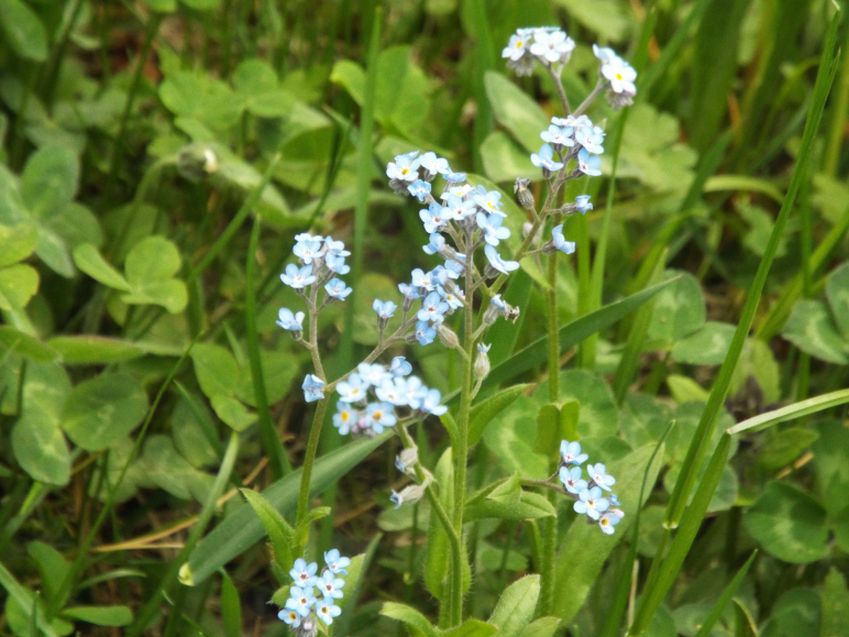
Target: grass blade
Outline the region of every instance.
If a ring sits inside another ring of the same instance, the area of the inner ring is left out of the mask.
[[[736,435],[748,431],[760,431],[777,424],[804,417],[828,409],[849,403],[849,389],[843,389],[803,400],[781,408],[767,412],[745,420],[726,430],[728,435]]]
[[[677,525],[693,487],[707,450],[719,414],[729,390],[733,373],[741,354],[763,291],[769,271],[777,253],[778,246],[803,181],[809,174],[808,167],[813,158],[812,154],[816,131],[819,127],[825,103],[837,68],[835,52],[837,43],[837,29],[840,17],[839,12],[832,20],[823,50],[820,67],[815,85],[813,103],[807,119],[797,163],[794,168],[789,188],[775,223],[754,279],[750,287],[742,314],[727,354],[712,388],[705,408],[683,464],[683,469],[674,488],[667,511],[667,525],[673,529]]]
[[[755,550],[724,589],[719,599],[701,626],[695,637],[709,637],[713,627],[719,619],[728,603],[732,598],[738,589],[750,568],[757,554],[757,550]]]

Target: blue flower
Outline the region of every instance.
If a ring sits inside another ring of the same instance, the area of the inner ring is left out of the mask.
[[[352,403],[356,403],[366,399],[366,392],[368,385],[364,382],[362,378],[358,373],[354,372],[349,375],[346,379],[337,385],[336,390],[343,402]]]
[[[286,285],[295,289],[302,289],[316,281],[316,277],[313,274],[313,270],[311,265],[306,265],[300,268],[295,264],[288,264],[284,273],[280,275],[281,281]]]
[[[401,493],[391,489],[390,500],[393,504],[395,509],[398,509],[403,503],[403,497]]]
[[[606,498],[601,497],[602,491],[597,486],[579,491],[579,500],[574,503],[573,508],[577,513],[584,514],[594,520],[598,520],[601,514],[609,508],[609,502]]]
[[[566,240],[563,233],[563,224],[560,224],[552,228],[552,244],[554,248],[568,255],[575,252],[576,244],[573,242]]]
[[[350,558],[341,555],[339,550],[334,548],[324,553],[324,559],[327,567],[332,573],[339,574],[347,574],[347,568],[351,562]]]
[[[483,230],[486,243],[493,246],[497,246],[501,240],[509,238],[510,234],[510,230],[502,225],[504,217],[494,214],[477,213],[476,218],[476,224]]]
[[[329,236],[324,239],[325,243],[325,247],[328,255],[346,257],[351,255],[350,251],[346,250],[345,245],[342,241],[335,240]]]
[[[338,300],[343,300],[352,292],[352,288],[346,285],[345,282],[337,278],[332,278],[324,287],[328,297]]]
[[[587,489],[588,485],[587,481],[582,478],[582,470],[580,466],[567,467],[562,465],[559,472],[559,478],[565,490],[568,492],[576,495]]]
[[[534,30],[533,34],[534,40],[530,47],[530,53],[551,64],[558,63],[565,64],[568,60],[576,45],[574,41],[566,35],[566,33],[559,29],[540,28]]]
[[[436,339],[436,331],[430,324],[425,321],[418,321],[416,324],[415,337],[419,344],[423,346],[430,344]]]
[[[581,452],[581,446],[579,442],[571,442],[563,439],[560,446],[560,455],[562,464],[566,465],[571,464],[580,465],[588,459],[588,455]]]
[[[601,62],[601,74],[608,82],[611,90],[615,93],[631,97],[636,96],[636,89],[635,82],[637,74],[633,67],[617,55],[612,49],[593,45],[593,50],[595,55]]]
[[[559,126],[551,124],[547,130],[542,132],[540,136],[543,141],[556,146],[570,147],[574,146],[575,142],[573,138],[574,130],[571,126]]]
[[[574,204],[575,209],[581,213],[581,214],[585,214],[589,211],[593,210],[593,205],[590,200],[590,195],[580,195],[576,197]]]
[[[422,302],[422,306],[416,315],[419,321],[441,322],[449,308],[448,304],[443,300],[441,295],[436,291],[428,294]]]
[[[365,420],[371,428],[374,434],[378,434],[382,433],[385,427],[394,426],[397,421],[393,406],[385,402],[369,403],[366,409]]]
[[[350,272],[350,266],[347,266],[344,255],[328,254],[325,258],[325,264],[330,271],[336,274],[344,275]]]
[[[473,197],[474,203],[489,214],[493,214],[502,217],[506,217],[506,214],[500,209],[501,203],[501,193],[497,191],[487,191],[480,189],[484,192],[480,192]]]
[[[417,158],[419,151],[414,151],[409,153],[396,156],[393,161],[387,165],[386,174],[388,178],[395,180],[413,182],[418,178],[418,172],[419,162]]]
[[[364,362],[357,365],[357,372],[360,376],[366,387],[375,387],[381,384],[388,376],[386,369],[383,365],[377,364],[369,364]]]
[[[297,333],[302,331],[303,327],[303,321],[305,316],[304,312],[300,311],[294,313],[287,308],[280,308],[278,315],[277,325],[286,330]]]
[[[319,258],[323,255],[325,247],[324,243],[325,239],[321,236],[315,236],[305,233],[296,236],[296,243],[293,249],[293,253],[305,264],[309,264],[314,260]]]
[[[315,611],[317,616],[324,624],[329,625],[333,624],[333,619],[341,614],[341,608],[335,604],[332,600],[326,598],[315,604]]]
[[[407,188],[408,192],[420,202],[424,203],[428,198],[431,192],[432,187],[430,183],[420,179],[417,180],[408,185]]]
[[[320,590],[322,595],[325,600],[334,599],[341,599],[343,595],[342,589],[346,582],[341,578],[337,577],[336,574],[329,570],[325,570],[320,578],[316,582],[316,587]]]
[[[390,373],[395,376],[408,376],[412,371],[412,365],[402,356],[397,356],[392,359],[389,370]]]
[[[621,521],[621,517],[610,512],[604,512],[598,519],[598,525],[602,532],[608,535],[613,535],[615,531],[615,526]]]
[[[396,406],[403,406],[408,404],[409,400],[407,389],[407,384],[404,378],[400,376],[394,376],[386,379],[381,385],[375,388],[375,393],[380,400]]]
[[[299,627],[301,622],[301,616],[296,610],[292,609],[284,609],[279,611],[278,618],[294,629]]]
[[[451,171],[444,174],[443,176],[447,182],[456,184],[465,182],[467,178],[466,173],[460,172],[455,172]]]
[[[318,567],[317,562],[308,563],[304,558],[297,558],[292,567],[288,573],[298,587],[307,588],[313,585]]]
[[[429,235],[429,243],[422,248],[424,252],[429,255],[433,255],[441,252],[446,246],[446,241],[443,235],[435,232]]]
[[[587,119],[586,123],[577,127],[575,131],[575,141],[590,153],[599,155],[604,152],[602,144],[604,139],[604,131],[599,127],[595,126]]]
[[[333,423],[341,435],[346,435],[350,433],[352,429],[357,423],[359,419],[359,412],[348,403],[341,401],[337,402],[337,412],[333,417]]]
[[[507,58],[515,62],[521,59],[525,54],[528,48],[528,40],[529,39],[518,33],[511,36],[507,46],[502,51],[502,58]]]
[[[432,415],[441,416],[447,412],[447,407],[440,404],[441,398],[440,392],[436,389],[429,389],[421,402],[419,409],[424,412]]]
[[[286,608],[296,611],[302,617],[307,617],[312,610],[312,606],[315,601],[313,586],[312,581],[308,586],[302,587],[296,586],[292,586],[290,590],[290,596],[286,603]]]
[[[554,159],[554,150],[552,146],[546,143],[541,146],[539,153],[535,153],[531,155],[531,161],[533,165],[543,169],[544,171],[553,172],[557,171],[563,168],[564,164]]]
[[[392,317],[397,309],[397,305],[391,301],[384,301],[375,299],[372,305],[373,310],[375,311],[379,319],[385,321]]]
[[[601,158],[596,155],[591,155],[583,148],[579,151],[577,160],[579,171],[590,176],[601,176]]]
[[[425,231],[429,233],[433,233],[443,226],[448,220],[448,218],[443,210],[442,206],[436,202],[432,202],[427,209],[420,210],[419,215],[423,223]]]
[[[412,286],[429,292],[434,290],[435,286],[433,281],[432,272],[425,272],[419,268],[415,268],[411,273],[411,280]]]
[[[302,384],[302,388],[304,392],[304,398],[306,402],[314,402],[320,400],[324,397],[324,390],[325,382],[317,376],[313,374],[307,374]]]
[[[588,465],[587,470],[588,474],[591,479],[597,486],[606,491],[610,491],[612,486],[616,481],[614,477],[606,473],[606,466],[602,463],[598,463],[593,465]]]
[[[438,174],[446,175],[451,173],[450,167],[446,159],[438,156],[432,151],[427,151],[419,159],[420,166],[426,170],[429,174],[432,177]]]
[[[488,260],[490,265],[496,270],[504,274],[507,274],[518,269],[519,265],[518,261],[505,260],[498,254],[494,246],[487,244],[484,249],[485,255]]]
[[[422,294],[419,291],[417,286],[405,283],[399,283],[397,287],[404,298],[408,301],[412,301],[416,299],[421,298]]]
[[[474,214],[475,210],[475,205],[474,201],[462,197],[456,194],[450,193],[442,195],[443,207],[443,213],[446,219],[455,221],[459,221]]]

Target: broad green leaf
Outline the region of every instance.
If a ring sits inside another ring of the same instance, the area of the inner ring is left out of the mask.
[[[693,379],[687,376],[675,374],[671,374],[665,379],[671,394],[677,403],[700,402],[705,402],[709,396],[709,392],[703,388]]]
[[[534,167],[530,160],[530,155],[521,148],[503,132],[497,131],[488,135],[481,145],[480,152],[486,176],[494,182],[512,182],[519,177],[538,180],[540,172],[538,168]]]
[[[843,264],[830,273],[826,279],[826,293],[833,318],[841,333],[844,339],[849,341],[849,262]]]
[[[179,71],[166,76],[165,80],[160,84],[159,93],[160,98],[167,108],[176,115],[196,119],[216,131],[224,131],[237,123],[243,108],[241,100],[236,99],[231,89],[223,82],[209,75],[192,71]]]
[[[38,62],[46,61],[48,49],[48,40],[46,31],[38,15],[22,0],[0,0],[0,27],[12,49],[21,57]]]
[[[561,557],[556,566],[556,584],[554,588],[554,614],[560,617],[563,625],[569,625],[584,602],[608,557],[620,539],[626,536],[637,510],[643,504],[637,502],[644,475],[648,475],[647,484],[653,484],[662,465],[661,454],[657,455],[651,467],[646,467],[657,444],[649,444],[633,451],[622,459],[610,464],[609,472],[617,478],[616,488],[625,516],[616,528],[615,534],[611,536],[604,535],[596,525],[586,524],[584,519],[577,519],[572,523],[560,545],[558,553]],[[648,498],[649,493],[643,495]]]
[[[12,429],[11,438],[12,449],[17,461],[30,477],[37,481],[60,486],[68,484],[70,478],[71,460],[69,449],[57,418],[37,405],[28,405]]]
[[[206,502],[211,487],[214,480],[213,476],[197,469],[178,453],[170,437],[157,433],[146,440],[141,462],[146,478],[165,491],[178,498],[186,500],[193,498],[201,503]]]
[[[736,326],[719,322],[707,321],[701,329],[678,341],[672,346],[671,355],[676,362],[694,365],[717,365],[722,363],[728,350]]]
[[[441,633],[441,637],[490,637],[497,634],[500,634],[497,628],[491,624],[472,618],[467,620],[462,624],[455,628],[446,630]]]
[[[820,436],[813,446],[816,488],[821,500],[832,515],[838,513],[847,507],[845,495],[849,490],[849,464],[846,460],[846,451],[849,447],[849,428],[839,421],[832,421],[819,424],[818,428]]]
[[[130,360],[143,356],[146,352],[144,348],[136,343],[106,336],[82,334],[78,335],[57,336],[50,339],[46,344],[58,353],[65,364],[94,365],[115,363]]]
[[[741,202],[736,205],[740,216],[749,224],[749,231],[744,235],[743,244],[758,257],[762,258],[773,226],[774,219],[773,215],[762,208],[748,203]],[[775,256],[779,258],[786,254],[789,235],[784,235],[780,241]],[[776,194],[778,203],[782,200],[783,194],[775,189],[772,184],[766,183],[768,190]],[[747,182],[737,181],[727,185],[733,186],[734,190],[746,189]],[[716,186],[715,180],[712,185]]]
[[[20,331],[10,326],[2,325],[0,329],[0,357],[12,352],[25,357],[31,361],[45,363],[54,362],[59,359],[59,354],[52,346],[43,343],[33,336]]]
[[[234,72],[232,80],[239,96],[244,102],[245,109],[257,116],[270,118],[281,117],[291,110],[292,100],[279,86],[277,74],[267,62],[256,58],[251,58],[241,62]]]
[[[171,416],[171,423],[170,427],[175,444],[180,453],[194,466],[200,468],[216,464],[220,461],[221,446],[218,440],[218,433],[207,408],[195,397],[185,393],[177,403]]]
[[[229,351],[221,346],[209,343],[199,343],[192,348],[191,356],[194,366],[196,375],[201,388],[208,397],[233,395],[240,380],[240,371],[235,359]]]
[[[155,304],[160,305],[173,314],[181,312],[187,304],[187,292],[185,284],[172,276],[180,270],[181,260],[179,252],[174,244],[163,237],[150,236],[135,245],[127,257],[125,268],[127,281],[130,287],[130,292],[122,296],[123,302],[133,304]]]
[[[23,309],[39,288],[39,273],[32,267],[25,264],[17,264],[0,270],[0,310],[10,311]]]
[[[560,620],[556,617],[542,617],[527,625],[519,634],[519,637],[552,637],[559,626]]]
[[[407,605],[394,602],[385,602],[380,610],[380,614],[404,623],[408,628],[412,637],[439,637],[439,632],[421,612]]]
[[[238,590],[228,575],[222,571],[222,580],[220,597],[222,621],[225,637],[242,637],[242,616],[240,599]]]
[[[560,399],[563,403],[574,401],[580,405],[577,429],[579,437],[600,437],[610,435],[616,435],[619,429],[619,419],[618,410],[612,391],[603,377],[588,370],[572,369],[560,373]],[[548,387],[547,382],[541,384],[535,392],[534,397],[541,403],[547,400]]]
[[[282,350],[260,350],[260,358],[263,370],[263,375],[266,394],[269,402],[274,403],[286,396],[289,392],[300,370],[300,365],[297,357],[292,351]],[[252,407],[256,407],[256,398],[251,376],[247,368],[240,371],[240,382],[237,388],[237,396],[244,402]]]
[[[537,152],[542,144],[540,133],[548,129],[549,119],[536,101],[530,97],[502,74],[494,71],[486,71],[484,78],[486,93],[493,110],[493,114],[498,123],[510,132],[514,139],[529,152]]]
[[[632,23],[622,3],[615,0],[595,0],[591,5],[579,0],[556,0],[557,4],[565,8],[569,15],[587,28],[600,36],[602,41],[621,41],[628,33]]]
[[[825,525],[826,513],[819,503],[809,495],[796,487],[781,482],[770,482],[753,506],[744,515],[744,526],[748,533],[770,554],[784,561],[797,564],[807,564],[823,558],[828,554],[828,530]]]
[[[36,227],[29,223],[20,223],[12,225],[0,225],[0,268],[11,265],[28,257],[34,251],[37,241],[37,234]]]
[[[256,414],[247,409],[243,404],[236,399],[229,396],[219,395],[215,395],[210,400],[211,405],[217,416],[226,424],[238,432],[242,432],[252,425],[257,419]]]
[[[44,542],[34,541],[27,544],[27,552],[34,560],[38,568],[45,596],[49,604],[55,601],[57,607],[62,607],[66,600],[57,598],[62,580],[70,569],[70,564],[59,551]]]
[[[508,473],[519,472],[524,476],[539,479],[545,478],[548,470],[548,463],[545,456],[535,451],[536,431],[527,424],[535,422],[539,407],[537,402],[527,396],[520,396],[509,408],[504,410],[497,419],[493,420],[483,433],[483,441],[487,448],[493,455],[497,463]]]
[[[147,412],[148,404],[147,395],[139,383],[133,377],[120,373],[104,374],[82,383],[74,388],[68,398],[63,411],[62,426],[65,432],[74,443],[89,451],[98,451],[106,448],[123,438],[141,422]]]
[[[144,0],[145,4],[148,6],[154,11],[162,13],[172,13],[176,11],[177,5],[176,0]]]
[[[263,537],[262,525],[249,505],[245,503],[231,510],[213,531],[200,541],[181,569],[181,581],[187,585],[196,585],[203,581],[219,568],[245,551]],[[372,438],[354,441],[319,458],[314,466],[310,492],[314,494],[322,492],[331,484],[337,481],[357,465],[389,438],[389,433]],[[296,505],[298,486],[302,469],[297,469],[263,491],[264,497],[282,514],[293,511]]]
[[[278,565],[284,569],[288,569],[294,561],[294,556],[297,549],[297,540],[295,530],[271,504],[258,492],[249,489],[243,488],[241,492],[260,520],[271,542]]]
[[[821,637],[838,637],[849,634],[849,615],[846,611],[849,606],[849,591],[844,577],[837,568],[832,567],[825,579],[822,590],[822,614]]]
[[[93,244],[83,244],[78,246],[73,253],[74,262],[79,269],[97,281],[109,287],[127,292],[131,289],[129,284],[121,273],[109,264],[102,256]]]
[[[801,350],[817,358],[834,364],[843,365],[849,363],[849,357],[847,353],[847,344],[838,332],[824,303],[816,300],[803,299],[796,303],[782,331],[782,337],[790,341]]]
[[[0,562],[0,584],[6,591],[8,595],[8,602],[13,600],[26,612],[30,620],[32,619],[30,615],[29,610],[33,608],[35,596],[33,592],[19,583],[11,572]],[[48,625],[45,620],[45,615],[43,611],[42,604],[38,604],[39,610],[34,621],[39,630],[43,632],[46,637],[59,637],[57,632],[52,625]]]
[[[793,588],[783,593],[774,604],[771,610],[770,617],[761,628],[760,637],[797,637],[803,635],[820,636],[821,608],[821,600],[819,592],[808,588]]]
[[[469,419],[469,444],[474,445],[479,441],[488,424],[514,402],[518,397],[531,388],[533,384],[517,384],[504,389],[478,402],[472,407]]]
[[[816,430],[799,427],[790,427],[772,433],[760,449],[757,455],[757,463],[768,471],[775,471],[791,463],[795,460],[819,438],[819,434]]]
[[[470,497],[466,504],[464,519],[468,521],[489,518],[509,520],[525,520],[556,516],[556,510],[546,497],[538,493],[521,489],[519,475],[515,474],[509,478],[497,482],[483,489]]]
[[[101,626],[118,627],[129,625],[133,620],[133,614],[129,607],[121,605],[115,605],[113,606],[81,606],[65,608],[62,612],[63,616],[69,619],[77,620],[92,624]]]
[[[659,293],[654,302],[652,318],[648,331],[648,336],[653,340],[670,346],[686,336],[702,328],[705,323],[706,310],[701,288],[697,279],[689,273],[683,272],[678,274],[677,281]],[[667,277],[674,275],[671,271],[666,273]]]
[[[44,219],[58,213],[73,200],[79,185],[80,166],[78,156],[65,145],[52,145],[40,148],[28,160],[21,177],[20,189],[23,199],[34,216],[39,219]]]
[[[523,577],[510,585],[503,591],[488,621],[499,628],[498,637],[517,637],[533,618],[540,592],[540,576],[535,574]]]

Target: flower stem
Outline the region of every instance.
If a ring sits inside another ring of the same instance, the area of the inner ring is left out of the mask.
[[[296,520],[296,528],[305,520],[309,510],[310,485],[313,466],[315,462],[318,447],[321,435],[321,431],[330,399],[324,398],[317,403],[310,428],[307,446],[302,467],[302,472],[299,491]]]

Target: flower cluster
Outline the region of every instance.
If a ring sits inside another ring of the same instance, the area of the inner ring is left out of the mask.
[[[285,607],[278,613],[278,617],[293,629],[297,637],[314,637],[319,631],[318,621],[326,627],[333,623],[333,619],[341,614],[341,609],[336,602],[343,597],[344,578],[339,577],[347,574],[347,568],[351,562],[349,558],[343,557],[336,548],[324,553],[325,566],[320,575],[317,574],[318,566],[315,562],[308,563],[302,558],[297,559],[289,573],[293,581]]]
[[[624,512],[619,508],[618,498],[610,489],[616,482],[614,477],[607,474],[605,465],[601,463],[586,465],[586,478],[585,480],[583,463],[588,460],[588,454],[582,453],[580,443],[563,440],[560,447],[561,465],[559,472],[559,479],[564,489],[575,501],[573,507],[576,512],[587,516],[590,521],[597,524],[604,534],[613,535],[616,526],[624,516]]]
[[[632,104],[636,93],[635,79],[637,75],[634,68],[615,53],[612,49],[594,44],[592,50],[601,63],[600,74],[609,91],[609,100],[616,109]]]
[[[398,286],[404,298],[404,316],[419,302],[413,336],[422,345],[430,344],[439,336],[446,344],[453,345],[457,337],[443,324],[446,317],[465,305],[464,280],[467,270],[480,279],[474,264],[474,251],[482,246],[488,264],[484,276],[507,274],[519,268],[519,263],[502,257],[496,248],[512,233],[502,224],[507,215],[502,209],[500,192],[469,184],[465,174],[452,171],[447,161],[431,152],[413,152],[397,156],[388,163],[386,173],[390,180],[390,186],[397,192],[410,195],[428,205],[418,213],[430,241],[422,248],[426,254],[442,257],[443,263],[428,271],[417,268],[412,271],[411,280]],[[376,300],[374,306],[379,322],[388,320],[397,308],[394,303]],[[438,199],[433,196],[432,183],[438,175],[444,179],[445,187]]]
[[[398,410],[409,409],[409,415],[443,415],[448,409],[440,403],[440,391],[426,387],[418,377],[411,375],[412,367],[404,357],[398,356],[393,359],[389,367],[375,363],[360,363],[356,370],[335,386],[339,399],[336,413],[333,417],[333,423],[341,435],[354,434],[376,435],[382,433],[385,428],[395,426],[401,416]]]
[[[543,170],[543,174],[547,177],[552,173],[557,172],[574,161],[574,166],[570,176],[586,175],[598,177],[601,173],[601,160],[600,156],[603,152],[604,131],[584,115],[574,116],[570,115],[564,118],[552,117],[548,130],[541,132],[540,136],[544,143],[539,152],[531,155],[532,163]]]
[[[535,59],[546,65],[562,65],[567,63],[575,47],[575,42],[563,31],[556,27],[538,27],[536,28],[520,28],[510,39],[507,46],[502,50],[502,57],[508,59],[508,65],[519,75],[528,75],[532,72]]]

